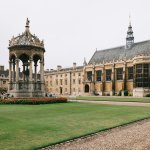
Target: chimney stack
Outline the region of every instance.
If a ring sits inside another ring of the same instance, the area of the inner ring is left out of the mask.
[[[62,66],[61,65],[57,65],[57,69],[58,71],[62,69]]]
[[[73,69],[76,69],[76,63],[74,61],[73,65]]]

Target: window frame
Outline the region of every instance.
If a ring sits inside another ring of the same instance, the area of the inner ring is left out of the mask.
[[[106,81],[111,81],[112,79],[111,80],[112,69],[106,69]]]
[[[116,68],[116,80],[123,80],[123,68]]]

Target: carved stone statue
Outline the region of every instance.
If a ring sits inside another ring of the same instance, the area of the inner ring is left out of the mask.
[[[26,26],[29,26],[30,21],[29,21],[28,17],[26,21]]]

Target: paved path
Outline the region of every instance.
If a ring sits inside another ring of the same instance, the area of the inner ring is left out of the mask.
[[[49,147],[42,150],[150,150],[150,119],[148,119],[142,121],[125,126],[116,128],[103,132],[101,132],[87,138],[75,140],[76,141],[66,143],[64,144],[58,145],[54,147]]]
[[[117,105],[122,105],[135,106],[150,106],[150,103],[146,103],[136,102],[121,102],[107,101],[97,101],[83,100],[70,100],[68,101],[77,102],[90,103],[100,104],[104,104]]]

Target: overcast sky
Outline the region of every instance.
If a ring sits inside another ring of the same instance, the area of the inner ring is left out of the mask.
[[[131,16],[131,22],[134,32],[135,42],[150,40],[150,0],[0,0],[0,65],[4,65],[8,69],[8,42],[14,34],[15,37],[20,33],[24,32],[26,19],[28,17],[30,21],[30,29],[31,33],[36,35],[42,40],[44,40],[46,52],[45,53],[45,69],[55,69],[57,65],[62,65],[62,67],[68,67],[72,66],[72,62],[76,62],[78,66],[83,64],[84,56],[88,62],[89,61],[96,49],[100,50],[113,47],[124,45],[125,43],[126,34],[129,23],[129,13]]]

